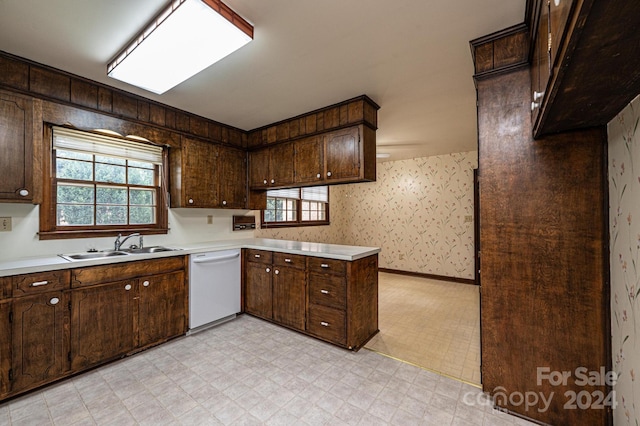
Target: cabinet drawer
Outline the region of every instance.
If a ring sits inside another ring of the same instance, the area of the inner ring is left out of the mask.
[[[270,264],[272,263],[272,252],[268,251],[252,249],[246,249],[246,261]]]
[[[314,272],[326,274],[345,275],[346,271],[346,261],[314,257],[309,257],[308,262],[308,267],[310,272]]]
[[[323,339],[343,345],[346,345],[346,334],[345,315],[344,311],[317,305],[309,305],[309,314],[307,327],[307,331]]]
[[[300,269],[305,269],[306,265],[306,260],[305,256],[273,252],[273,262],[274,266],[289,267]]]
[[[328,275],[322,275],[315,273],[310,273],[309,278],[309,302],[312,303],[336,308],[340,309],[344,309],[346,305],[346,285],[345,278],[343,277]]]
[[[62,290],[70,288],[70,270],[60,270],[58,271],[52,271],[13,276],[12,279],[12,285],[13,297],[19,297],[24,295],[40,293],[55,290]]]
[[[171,272],[185,268],[185,256],[176,256],[157,259],[145,260],[90,267],[75,269],[72,272],[72,287],[75,288],[104,283],[108,283],[126,280],[143,276],[159,274]]]

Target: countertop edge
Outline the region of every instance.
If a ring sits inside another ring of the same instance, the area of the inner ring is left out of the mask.
[[[353,261],[379,253],[382,249],[375,247],[368,247],[318,243],[301,242],[289,240],[261,239],[243,239],[239,240],[225,240],[208,242],[165,245],[179,250],[146,254],[135,254],[124,256],[76,261],[68,261],[56,255],[52,255],[25,259],[18,259],[0,263],[0,277],[40,272],[69,269],[153,259],[187,255],[197,253],[235,249],[254,249],[349,261]]]

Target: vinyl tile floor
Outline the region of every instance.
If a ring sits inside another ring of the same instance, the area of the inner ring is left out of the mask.
[[[53,385],[0,405],[0,425],[328,425],[360,424],[365,425],[530,425],[526,421],[494,410],[478,388],[365,349],[353,353],[244,314],[234,320],[190,336],[186,336]]]
[[[480,303],[478,287],[473,285],[385,273],[379,273],[379,325],[380,333],[367,343],[366,348],[412,363],[424,368],[475,384],[480,384]]]

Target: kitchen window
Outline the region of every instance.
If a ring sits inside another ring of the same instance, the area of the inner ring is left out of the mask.
[[[119,232],[167,233],[166,180],[164,170],[165,153],[162,147],[150,143],[119,138],[58,127],[51,127],[52,143],[49,165],[50,186],[46,184],[44,202],[41,211],[40,239],[59,238],[70,238],[113,235]]]
[[[318,187],[292,188],[288,189],[271,190],[267,191],[267,208],[262,211],[262,227],[266,228],[273,227],[296,226],[329,225],[329,191],[327,186],[320,186]]]

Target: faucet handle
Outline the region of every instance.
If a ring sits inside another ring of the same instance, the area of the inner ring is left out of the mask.
[[[142,249],[143,247],[143,237],[141,234],[139,237],[139,247],[137,248]]]

